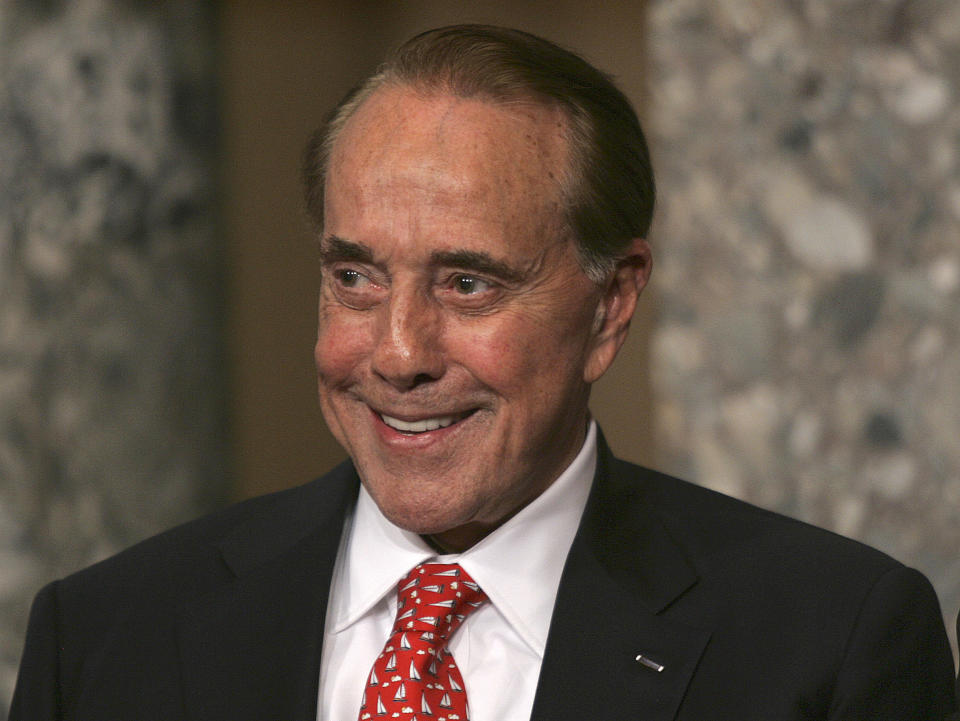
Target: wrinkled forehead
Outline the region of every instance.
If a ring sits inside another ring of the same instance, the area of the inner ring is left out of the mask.
[[[346,123],[332,150],[327,181],[332,184],[346,176],[397,180],[399,175],[406,175],[408,182],[415,183],[425,178],[442,179],[453,192],[476,193],[489,201],[492,196],[515,196],[529,203],[536,195],[543,207],[562,212],[562,192],[570,164],[565,118],[559,109],[532,102],[498,102],[474,98],[464,98],[441,92],[424,92],[404,86],[386,86],[374,92]]]

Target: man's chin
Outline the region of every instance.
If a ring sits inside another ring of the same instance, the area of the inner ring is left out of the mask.
[[[447,512],[426,510],[422,508],[411,507],[405,504],[399,507],[377,504],[385,517],[394,525],[406,531],[424,536],[441,535],[465,525],[470,525],[470,521],[461,521],[459,516]]]
[[[474,520],[477,514],[474,505],[452,502],[444,504],[437,494],[427,494],[427,498],[420,494],[411,494],[398,498],[387,497],[372,490],[370,493],[381,512],[392,524],[404,530],[421,536],[433,538],[479,538],[489,532],[491,525]]]

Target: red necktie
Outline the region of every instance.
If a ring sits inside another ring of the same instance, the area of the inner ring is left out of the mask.
[[[458,564],[425,563],[414,568],[398,585],[398,609],[392,633],[374,664],[367,681],[359,717],[360,721],[380,718],[403,719],[468,720],[468,712],[464,680],[452,656],[447,649],[448,640],[467,616],[487,600],[487,596]]]

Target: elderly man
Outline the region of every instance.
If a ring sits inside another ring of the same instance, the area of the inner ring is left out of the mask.
[[[538,719],[935,719],[951,711],[952,663],[936,598],[923,576],[859,544],[613,458],[588,411],[589,390],[617,356],[652,265],[647,235],[653,204],[653,181],[641,129],[625,98],[598,70],[542,39],[506,29],[466,26],[430,31],[408,42],[342,105],[307,150],[307,203],[318,224],[322,273],[316,363],[324,417],[352,460],[310,485],[246,503],[172,531],[43,590],[36,601],[13,712],[13,719],[417,719],[495,721]]]

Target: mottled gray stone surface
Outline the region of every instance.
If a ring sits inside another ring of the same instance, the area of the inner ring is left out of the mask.
[[[220,364],[220,263],[212,219],[211,159],[214,128],[210,23],[200,2],[142,3],[101,0],[31,2],[12,0],[0,4],[0,717],[6,713],[22,643],[29,601],[41,585],[206,509],[224,497],[223,373]]]
[[[654,282],[665,308],[653,340],[655,416],[664,468],[715,488],[863,540],[922,570],[933,580],[952,628],[960,601],[960,3],[929,0],[902,2],[803,0],[659,0],[650,3],[651,136],[662,199],[654,237],[657,259]]]

